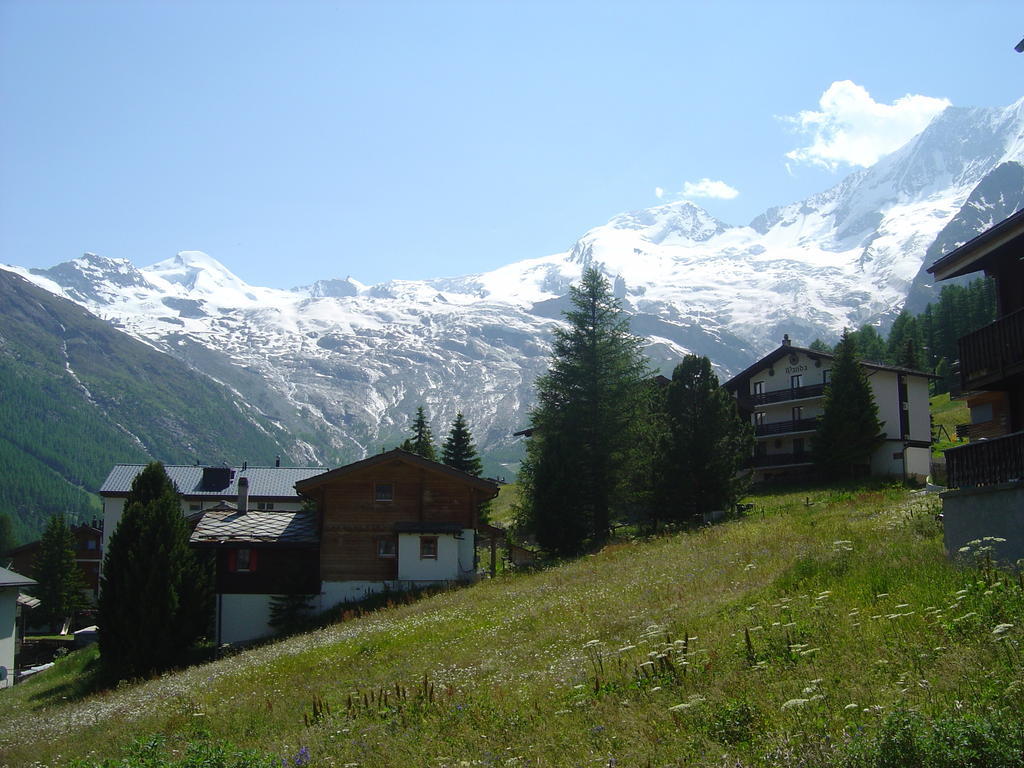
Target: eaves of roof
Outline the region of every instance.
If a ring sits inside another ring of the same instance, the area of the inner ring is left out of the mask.
[[[974,238],[946,254],[929,267],[927,271],[932,274],[939,280],[944,280],[984,269],[986,257],[1024,236],[1024,208],[986,230]]]

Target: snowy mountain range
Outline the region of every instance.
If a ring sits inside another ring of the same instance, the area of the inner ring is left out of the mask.
[[[560,321],[568,290],[586,265],[599,265],[632,316],[633,331],[646,337],[652,363],[666,373],[687,351],[710,356],[723,376],[737,371],[788,335],[799,342],[834,338],[846,326],[887,321],[908,302],[918,310],[934,293],[923,270],[943,252],[1024,206],[1024,99],[1006,108],[947,108],[917,137],[870,168],[849,175],[832,188],[800,202],[768,210],[743,227],[727,224],[687,201],[622,214],[584,234],[568,251],[512,264],[490,272],[456,278],[362,284],[353,279],[328,279],[290,290],[251,286],[208,255],[190,250],[146,268],[92,254],[43,270],[8,267],[52,292],[71,299],[135,337],[182,360],[224,384],[295,437],[288,455],[314,462],[351,460],[398,442],[418,404],[426,405],[437,433],[444,433],[458,409],[464,412],[480,445],[495,461],[514,460],[519,450],[511,434],[526,424],[534,380],[547,366],[552,326]]]

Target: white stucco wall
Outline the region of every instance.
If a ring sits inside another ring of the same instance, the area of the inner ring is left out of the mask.
[[[272,635],[275,631],[268,625],[271,596],[258,594],[223,594],[217,596],[217,624],[220,634],[220,643],[236,643],[249,641]]]
[[[421,534],[400,534],[398,549],[398,581],[428,582],[435,581],[451,581],[470,578],[474,571],[473,551],[474,533],[472,529],[464,529],[461,537],[449,534],[437,535],[437,559],[420,559],[420,542]]]
[[[0,587],[0,665],[7,669],[7,678],[5,682],[0,683],[0,687],[5,687],[12,684],[14,675],[15,635],[16,615],[18,587]]]

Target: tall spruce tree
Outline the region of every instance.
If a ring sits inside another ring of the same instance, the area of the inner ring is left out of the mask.
[[[537,380],[537,403],[531,415],[532,434],[520,473],[521,503],[516,517],[519,529],[534,536],[541,547],[556,555],[574,555],[590,545],[599,545],[608,538],[613,517],[629,500],[633,437],[642,424],[645,380],[652,373],[641,351],[641,340],[630,333],[628,321],[606,280],[596,268],[587,267],[579,284],[570,288],[571,309],[564,314],[569,327],[556,330],[550,369]]]
[[[437,452],[434,444],[432,432],[423,407],[419,405],[413,424],[413,436],[405,440],[401,445],[403,449],[433,461],[437,461]]]
[[[746,488],[746,481],[736,474],[751,453],[753,442],[753,427],[739,416],[735,399],[720,385],[707,357],[687,355],[674,370],[671,383],[665,391],[665,412],[666,427],[661,448],[658,452],[656,477],[657,487],[655,509],[658,518],[663,520],[686,521],[715,510],[729,510]]]
[[[75,557],[75,541],[74,534],[62,515],[54,515],[50,520],[41,538],[39,550],[33,566],[33,578],[39,583],[34,589],[35,596],[40,599],[39,615],[52,630],[62,625],[78,611],[86,607],[86,601],[83,591],[86,587],[82,574]]]
[[[4,557],[8,552],[16,546],[16,541],[10,516],[4,513],[0,513],[0,557]]]
[[[208,629],[212,604],[208,568],[188,545],[189,533],[176,489],[159,462],[148,465],[133,482],[121,521],[112,533],[105,556],[99,604],[99,641],[101,666],[109,681],[147,676],[182,663],[187,652]]]
[[[483,468],[482,462],[463,414],[458,412],[447,437],[442,447],[442,462],[446,465],[475,476],[480,476]]]
[[[824,476],[833,479],[851,478],[870,464],[871,455],[885,440],[878,417],[878,408],[863,366],[858,362],[856,345],[850,332],[845,330],[835,350],[830,383],[825,389],[823,409],[813,441],[813,454],[816,465]]]

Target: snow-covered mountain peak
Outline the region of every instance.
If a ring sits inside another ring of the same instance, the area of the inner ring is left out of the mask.
[[[731,227],[714,217],[704,209],[689,201],[683,200],[645,209],[621,214],[613,217],[603,228],[634,231],[646,241],[657,244],[665,243],[704,242]]]
[[[251,286],[235,275],[224,265],[216,259],[201,251],[180,251],[173,257],[144,268],[143,272],[150,281],[171,295],[187,295],[189,299],[206,301],[216,306],[225,307],[239,307],[267,302],[267,293],[281,293],[270,289]]]

